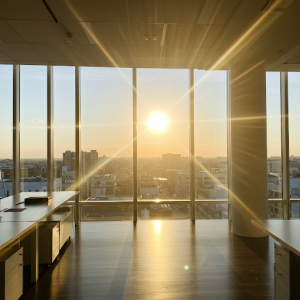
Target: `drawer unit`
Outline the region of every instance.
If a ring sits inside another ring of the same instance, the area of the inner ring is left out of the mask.
[[[51,264],[55,259],[59,253],[59,224],[55,223],[41,222],[39,228],[39,263],[42,264]]]
[[[11,300],[18,299],[22,296],[23,292],[23,248],[19,249],[13,247],[11,248],[7,248],[2,250],[0,254],[0,299]]]
[[[274,244],[275,256],[275,263],[281,267],[285,272],[289,274],[290,272],[290,256],[289,250],[288,250],[283,247],[278,243],[276,243]]]
[[[64,218],[63,219],[60,223],[60,249],[61,249],[67,240],[68,240],[72,233],[73,223],[73,212],[68,212],[70,213],[66,213]]]
[[[57,212],[57,211],[52,214],[43,220],[41,223],[54,223],[59,224],[60,230],[60,249],[61,249],[72,233],[73,221],[73,211],[65,212]]]
[[[275,249],[274,279],[275,299],[278,300],[299,300],[300,278],[299,269],[300,271],[300,257],[291,251],[285,248],[279,243],[275,243],[274,247]]]
[[[287,291],[290,291],[290,275],[285,272],[282,268],[275,263],[274,266],[274,270],[275,284],[278,283],[282,285]]]

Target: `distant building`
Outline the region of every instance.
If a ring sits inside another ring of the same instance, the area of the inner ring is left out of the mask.
[[[75,152],[68,150],[63,153],[63,166],[67,166],[68,171],[75,171],[76,161],[76,152]]]
[[[197,198],[209,199],[211,198],[210,191],[212,189],[216,186],[225,186],[228,184],[227,179],[227,173],[219,172],[219,168],[213,168],[211,173],[203,171],[195,173],[195,189]],[[189,172],[184,171],[180,171],[177,176],[177,180],[176,193],[178,198],[189,198],[190,184],[190,176]]]
[[[181,156],[180,154],[176,154],[168,153],[166,154],[162,154],[162,162],[163,166],[167,169],[178,169],[180,168],[180,164]]]
[[[20,192],[46,192],[47,190],[47,180],[46,178],[36,177],[31,177],[29,178],[21,178],[20,181]],[[57,178],[53,179],[53,191],[61,191],[63,190],[62,185],[62,179],[60,178]],[[9,179],[4,181],[6,191],[8,191],[9,195],[12,195],[12,181],[13,180]],[[0,184],[0,197],[5,197],[4,189],[2,184]]]
[[[106,175],[98,175],[91,179],[91,197],[111,197],[115,195],[115,181],[116,177],[115,176],[108,174],[104,174]]]
[[[144,174],[140,177],[140,193],[141,199],[155,199],[159,197],[159,188],[156,180],[154,180],[151,176],[146,173],[142,173]]]

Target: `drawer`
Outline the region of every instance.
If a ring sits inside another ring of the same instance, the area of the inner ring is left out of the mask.
[[[290,278],[289,274],[288,274],[279,266],[275,263],[274,266],[274,270],[275,284],[279,283],[288,291],[290,291]]]
[[[7,274],[6,273],[5,280],[5,287],[6,289],[13,285],[16,285],[16,283],[22,283],[23,281],[23,263],[21,262],[12,270]]]
[[[5,274],[7,274],[13,269],[21,262],[23,262],[23,248],[22,248],[18,250],[18,251],[5,261]]]
[[[23,264],[21,263],[18,265],[5,276],[5,300],[11,299],[12,300],[18,299],[22,296],[23,292]]]
[[[290,263],[289,250],[286,249],[276,243],[274,244],[275,256],[275,263],[281,267],[285,272],[289,274],[290,272],[290,266],[289,268]]]
[[[290,299],[290,295],[289,291],[286,290],[280,283],[276,282],[275,283],[275,300],[288,300]]]

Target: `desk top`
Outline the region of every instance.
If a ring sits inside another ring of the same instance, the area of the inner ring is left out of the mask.
[[[28,231],[36,226],[36,222],[4,222],[0,221],[0,250],[1,250],[14,241],[19,237]]]
[[[268,234],[288,249],[300,257],[300,220],[251,220],[252,224],[260,229],[264,232]]]
[[[0,200],[0,216],[2,217],[0,223],[7,222],[38,222],[50,215],[54,211],[60,206],[70,199],[79,193],[75,191],[64,191],[60,192],[52,192],[52,202],[47,205],[25,205],[24,203],[17,205],[17,203],[24,202],[25,198],[33,196],[45,196],[49,195],[45,192],[25,192],[5,198]],[[6,208],[27,208],[21,212],[5,212],[1,211]]]

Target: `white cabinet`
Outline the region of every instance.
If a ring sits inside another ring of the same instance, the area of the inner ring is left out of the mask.
[[[51,264],[55,259],[58,256],[60,248],[59,247],[59,232],[60,234],[59,224],[55,223],[41,222],[39,228],[39,263],[42,264]]]
[[[0,258],[0,299],[11,300],[19,299],[23,293],[23,248],[19,249],[13,248],[8,248],[1,251]]]
[[[299,294],[300,284],[300,278],[299,274],[300,266],[300,257],[291,251],[285,248],[279,243],[275,243],[274,246],[275,253],[274,278],[275,300],[299,300],[300,298]]]

